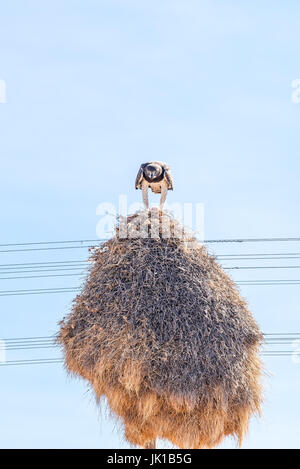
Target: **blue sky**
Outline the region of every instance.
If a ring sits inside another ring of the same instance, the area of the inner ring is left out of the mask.
[[[0,53],[0,78],[6,81],[7,103],[0,105],[0,139],[1,243],[9,243],[96,238],[96,206],[102,202],[117,203],[119,194],[127,194],[129,202],[140,200],[141,194],[134,191],[134,180],[139,164],[150,159],[168,161],[174,172],[175,190],[168,196],[171,202],[205,203],[205,238],[299,237],[299,153],[300,105],[292,102],[291,82],[300,77],[299,47],[300,35],[300,6],[298,1],[165,1],[103,0],[38,2],[18,0],[1,4]],[[1,367],[0,447],[92,447],[103,448],[126,447],[118,425],[102,408],[100,414],[85,384],[67,376],[59,364]],[[267,358],[266,367],[272,375],[266,381],[266,401],[262,420],[253,420],[244,447],[298,447],[300,434],[300,407],[299,402],[300,366],[285,357]],[[73,293],[47,295],[0,297],[0,338],[50,335],[57,330],[57,323],[69,309]],[[300,332],[298,285],[288,286],[243,286],[242,292],[264,332]],[[86,249],[67,252],[0,253],[1,264],[86,258]],[[1,290],[44,288],[79,285],[76,277],[1,281]],[[298,252],[299,244],[266,243],[253,245],[213,246],[214,253],[279,252]],[[280,271],[247,271],[233,275],[235,279],[298,278],[297,269]],[[8,359],[57,356],[58,352],[44,351],[9,353]],[[235,447],[229,439],[224,447]]]

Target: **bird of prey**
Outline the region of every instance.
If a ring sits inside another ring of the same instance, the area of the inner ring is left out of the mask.
[[[148,190],[150,187],[152,191],[157,194],[161,193],[160,206],[161,211],[166,200],[168,190],[173,190],[173,180],[169,165],[163,162],[153,161],[155,162],[148,162],[141,165],[136,178],[135,187],[137,189],[142,189],[143,202],[146,209],[149,209]]]

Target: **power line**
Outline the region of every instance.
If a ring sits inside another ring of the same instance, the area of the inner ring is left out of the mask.
[[[76,264],[68,265],[62,265],[52,266],[52,265],[47,268],[47,266],[38,266],[36,267],[32,266],[24,268],[26,269],[25,271],[23,266],[23,270],[18,270],[18,268],[12,267],[7,267],[6,270],[2,269],[2,271],[0,268],[0,274],[19,273],[36,273],[51,272],[69,270],[79,270],[83,268],[84,266],[80,263]]]
[[[252,260],[255,259],[259,260],[280,259],[291,259],[300,258],[300,253],[273,253],[269,254],[265,253],[261,253],[233,254],[224,254],[213,256],[218,259],[227,260],[241,260],[248,259]],[[89,264],[88,259],[80,259],[74,260],[53,261],[35,262],[18,263],[14,263],[0,264],[0,269],[4,270],[16,268],[42,268],[46,266],[61,267],[76,264],[80,265],[85,264]],[[268,256],[272,256],[271,258]]]
[[[13,343],[7,343],[5,342],[0,345],[0,349],[1,351],[5,351],[28,350],[33,350],[49,348],[58,348],[58,345],[53,341],[55,340],[47,340],[49,341],[41,342],[37,342],[17,343],[19,342]]]
[[[16,337],[12,338],[2,339],[4,343],[10,346],[23,346],[23,345],[27,346],[43,344],[55,344],[56,336],[52,335],[53,336],[43,336],[21,337],[22,338]],[[264,333],[263,335],[265,339],[264,343],[273,343],[277,344],[279,341],[292,342],[296,340],[300,339],[300,332],[294,332],[290,333]]]
[[[0,290],[0,296],[15,296],[22,295],[45,294],[59,293],[74,292],[79,291],[83,288],[79,287],[74,286],[70,287],[59,287],[43,289],[36,289],[10,290]],[[246,286],[279,285],[296,285],[300,284],[300,280],[296,279],[279,279],[265,279],[261,280],[242,280],[234,282],[238,285],[242,286]]]
[[[24,246],[35,245],[39,245],[60,244],[64,244],[83,243],[87,243],[100,241],[104,241],[104,239],[99,238],[97,239],[90,239],[74,240],[70,240],[50,241],[44,241],[32,242],[12,243],[0,244],[0,247]]]
[[[30,350],[51,349],[55,349],[59,348],[59,345],[57,345],[51,342],[43,344],[27,344],[23,346],[19,345],[13,346],[15,345],[9,345],[4,347],[0,347],[0,350],[11,351],[19,351]],[[298,338],[291,341],[273,342],[267,341],[266,340],[265,345],[292,345],[294,342],[299,341],[300,343],[300,338]],[[274,352],[273,350],[265,350],[261,353],[269,353]],[[285,350],[281,350],[277,352],[286,352]],[[296,353],[296,351],[291,351],[291,353]]]
[[[41,343],[23,344],[25,345],[17,344],[10,344],[3,347],[0,346],[0,350],[6,349],[4,350],[8,351],[25,350],[46,349],[51,349],[60,347],[52,341],[51,341],[43,343]],[[291,345],[297,341],[299,341],[300,343],[300,337],[299,337],[290,341],[286,340],[274,342],[268,340],[263,343],[266,345]]]
[[[51,261],[32,263],[20,263],[16,264],[12,263],[8,264],[0,264],[0,274],[21,273],[33,273],[46,272],[70,270],[80,270],[80,269],[93,264],[87,260],[73,260],[71,261]],[[262,266],[225,266],[224,269],[263,269],[296,268],[300,268],[300,265],[286,265],[280,266],[264,265]],[[253,260],[254,258],[235,258],[225,258],[221,260]],[[263,258],[256,258],[254,259],[263,260],[269,260],[269,258],[261,257]],[[273,259],[292,259],[287,257],[276,258]],[[216,256],[217,260],[221,257]]]
[[[244,253],[225,254],[221,254],[216,256],[218,258],[233,258],[233,259],[246,257],[247,258],[259,258],[257,259],[263,258],[267,259],[272,258],[270,259],[277,258],[294,258],[295,255],[297,259],[298,258],[300,257],[300,253],[296,252],[290,253],[291,252],[286,253],[280,252],[278,253],[248,253],[242,254]],[[292,256],[294,257],[289,257]]]
[[[15,296],[22,295],[41,294],[60,293],[80,291],[80,287],[64,287],[62,288],[52,288],[44,289],[24,290],[16,290],[0,291],[0,296]]]
[[[42,365],[49,364],[61,364],[65,361],[61,358],[47,358],[45,359],[40,359],[18,360],[13,360],[2,363],[0,363],[0,367],[9,366],[25,365],[42,364]],[[272,352],[261,352],[261,356],[272,357],[291,357],[297,355],[298,355],[298,353],[294,351],[287,351],[286,353],[281,351],[275,351],[274,353]]]
[[[300,334],[300,332],[294,333],[296,332],[288,333],[290,332],[287,332],[283,333],[269,333],[264,335],[273,336],[278,336],[282,335],[289,336],[296,334],[296,335]]]
[[[50,336],[36,336],[16,338],[16,337],[4,339],[0,350],[11,351],[21,350],[23,351],[27,350],[48,349],[58,349],[60,346],[55,341],[55,335]],[[292,345],[296,340],[300,341],[300,332],[288,332],[284,333],[263,333],[265,340],[263,345]],[[20,365],[43,364],[56,364],[63,363],[63,358],[56,357],[52,358],[47,358],[30,359],[12,360],[0,363],[0,366],[13,366]],[[291,357],[300,355],[299,351],[293,350],[263,349],[260,353],[261,356],[268,357]]]
[[[77,263],[75,264],[82,263],[88,263],[88,260],[67,260],[63,261],[48,261],[42,262],[22,263],[16,263],[0,264],[0,268],[6,268],[10,267],[13,268],[21,266],[28,266],[28,268],[29,268],[41,265],[58,264],[58,265],[63,264],[70,264]]]
[[[289,269],[300,268],[300,266],[296,265],[298,266],[238,266],[228,267],[224,267],[223,266],[224,270],[231,270],[256,269]]]
[[[29,276],[25,276],[7,277],[0,277],[0,280],[11,280],[24,279],[41,278],[58,277],[77,276],[81,274],[79,273],[65,273],[63,274],[55,274],[51,275],[49,274],[45,275]]]
[[[85,275],[87,270],[82,270],[82,267],[66,267],[68,268],[51,269],[47,269],[12,271],[1,271],[0,269],[0,280],[8,280],[25,279],[38,278],[57,277],[72,276]],[[299,269],[300,266],[233,266],[231,267],[222,267],[226,270],[250,270],[273,269]],[[32,276],[28,275],[24,276],[2,277],[1,275],[10,275],[15,274],[41,273],[45,273],[45,275],[34,275]],[[48,274],[48,272],[65,272],[58,274]],[[66,273],[66,271],[81,271],[77,273]]]
[[[86,248],[95,247],[92,245],[81,245],[87,243],[96,243],[108,241],[108,239],[86,239],[84,240],[53,241],[45,241],[17,243],[12,243],[0,244],[0,247],[11,248],[18,248],[16,249],[1,249],[0,253],[10,252],[31,251],[39,251],[61,249],[67,249]],[[268,238],[246,238],[224,239],[209,239],[203,241],[207,244],[220,243],[240,243],[263,242],[296,242],[300,241],[300,237],[270,237]],[[76,244],[75,246],[60,246],[50,247],[48,246],[55,244]],[[26,246],[47,246],[49,247],[28,247]],[[23,247],[20,250],[19,247]],[[78,246],[77,244],[82,244]]]
[[[35,273],[54,272],[58,271],[81,270],[86,267],[89,263],[78,263],[76,264],[72,264],[50,265],[47,268],[47,264],[43,265],[37,266],[12,267],[0,268],[0,274],[2,275],[6,274],[29,273]]]
[[[271,237],[269,238],[250,238],[222,239],[214,239],[206,240],[203,242],[208,243],[239,243],[258,242],[295,242],[300,241],[300,237],[281,237],[283,238],[275,237]]]
[[[64,360],[60,358],[56,358],[50,359],[52,358],[49,358],[45,359],[41,359],[21,360],[16,360],[4,362],[5,363],[0,363],[0,367],[6,366],[19,365],[24,365],[41,364],[60,363],[64,362],[62,361]]]
[[[74,249],[83,248],[91,248],[95,246],[93,245],[86,245],[84,246],[64,246],[54,247],[36,248],[32,248],[18,249],[0,250],[0,253],[21,252],[32,251],[39,251],[58,250]]]
[[[249,280],[237,281],[236,284],[241,286],[246,285],[256,285],[254,286],[263,285],[296,285],[300,284],[300,280],[296,279],[288,279],[280,280],[274,279],[269,280],[267,279],[265,280]]]
[[[12,341],[24,341],[39,340],[50,339],[54,339],[55,336],[32,336],[30,337],[23,337],[11,338],[3,339],[7,342]]]

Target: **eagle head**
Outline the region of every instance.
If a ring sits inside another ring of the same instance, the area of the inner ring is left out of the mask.
[[[162,175],[163,169],[161,165],[157,163],[148,163],[144,168],[144,174],[150,181],[158,178]]]

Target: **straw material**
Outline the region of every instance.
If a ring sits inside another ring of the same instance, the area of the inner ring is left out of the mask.
[[[262,399],[260,380],[262,368],[258,353],[263,336],[234,283],[202,245],[184,231],[180,225],[166,213],[153,211],[134,214],[118,226],[116,236],[92,251],[89,273],[81,293],[75,299],[71,313],[61,322],[58,342],[63,346],[66,368],[71,372],[89,381],[98,399],[106,396],[110,408],[124,423],[126,440],[133,445],[145,446],[158,437],[167,439],[180,448],[210,448],[219,444],[226,435],[234,435],[240,444],[247,429],[250,416],[259,412]],[[127,237],[121,240],[125,230]],[[169,229],[169,237],[165,236]]]

